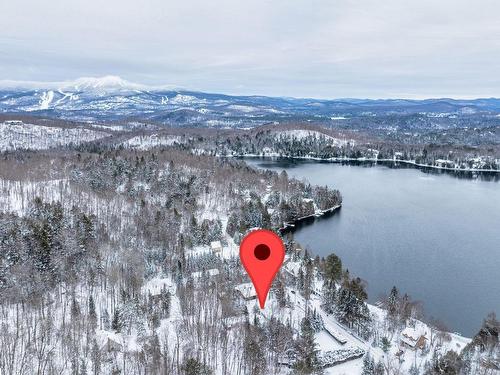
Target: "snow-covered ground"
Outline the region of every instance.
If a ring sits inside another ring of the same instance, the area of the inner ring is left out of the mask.
[[[136,136],[128,140],[123,143],[124,147],[136,149],[141,150],[146,150],[154,147],[165,146],[169,146],[182,143],[182,138],[178,136],[163,136],[155,134],[151,134],[153,135]]]
[[[53,127],[22,123],[17,121],[13,122],[7,121],[0,124],[0,151],[21,150],[34,150],[47,149],[72,144],[78,144],[96,140],[108,136],[105,132],[83,128],[73,128]]]
[[[40,181],[36,182],[30,181],[15,181],[0,179],[0,212],[13,212],[19,215],[22,215],[28,207],[29,203],[36,197],[40,197],[44,199],[44,201],[52,203],[53,202],[61,201],[63,196],[63,192],[70,188],[67,180],[60,179]]]
[[[299,331],[301,319],[305,316],[305,307],[309,302],[309,308],[314,309],[321,315],[324,323],[324,329],[316,335],[316,341],[321,352],[335,351],[340,348],[349,349],[362,349],[365,353],[369,353],[376,361],[380,361],[400,370],[403,374],[409,372],[411,366],[415,365],[422,372],[425,361],[431,361],[434,350],[443,355],[449,350],[460,352],[471,340],[465,337],[449,333],[444,333],[430,327],[421,321],[412,318],[408,329],[423,333],[427,339],[425,351],[418,349],[414,350],[404,345],[402,333],[404,328],[387,335],[390,341],[390,350],[386,353],[378,346],[374,347],[371,342],[365,341],[351,330],[338,322],[334,316],[326,313],[321,306],[321,297],[320,293],[322,282],[320,278],[316,278],[313,287],[317,292],[311,295],[311,300],[307,303],[295,288],[287,288],[288,297],[292,303],[292,308],[281,311],[271,292],[268,304],[261,314],[265,316],[281,316],[292,321],[292,326]],[[363,364],[363,358],[357,358],[326,369],[325,373],[330,375],[353,374],[360,374]],[[374,327],[382,327],[386,318],[386,311],[376,306],[368,304]],[[288,255],[283,268],[288,272],[297,274],[301,263],[289,260]]]
[[[321,357],[336,360],[347,358],[346,362],[325,369],[326,375],[349,374],[360,374],[363,362],[362,353],[369,353],[377,361],[381,361],[399,369],[405,374],[413,364],[422,369],[424,362],[431,360],[432,352],[414,351],[402,345],[401,331],[395,333],[390,337],[391,347],[387,354],[379,347],[375,347],[338,322],[333,315],[329,315],[322,310],[320,293],[322,282],[317,271],[313,287],[314,293],[309,302],[303,298],[298,290],[290,286],[286,287],[286,293],[291,306],[280,308],[273,291],[269,296],[264,311],[254,307],[258,304],[255,300],[246,302],[252,323],[255,312],[261,319],[277,318],[284,323],[289,322],[292,328],[298,333],[307,308],[316,310],[320,315],[324,323],[324,329],[317,333],[315,337]],[[172,296],[170,317],[160,321],[160,326],[154,330],[162,343],[180,341],[184,345],[189,345],[190,338],[180,337],[178,333],[183,321],[191,319],[183,314],[176,291],[176,285],[170,276],[157,274],[143,284],[141,291],[143,295],[158,296],[165,288]],[[57,180],[28,184],[2,181],[0,197],[5,208],[21,213],[26,207],[24,202],[28,196],[41,196],[50,201],[56,201],[65,196],[61,192],[70,188],[66,180]],[[228,261],[238,259],[239,248],[225,231],[227,219],[224,215],[223,203],[214,199],[207,193],[200,202],[203,208],[196,214],[199,220],[220,217],[224,227],[223,250],[215,254]],[[117,333],[99,326],[96,331],[96,338],[99,346],[116,345],[119,349],[119,353],[132,353],[140,351],[144,344],[140,338],[140,333],[136,331]],[[438,352],[443,353],[450,349],[459,351],[471,340],[451,334],[448,340],[435,341],[433,350],[439,346]],[[107,292],[94,292],[95,304],[100,307],[99,316],[106,309],[108,313],[116,309]],[[382,326],[385,318],[385,311],[373,305],[368,305],[375,326]],[[301,266],[300,261],[292,261],[288,255],[282,270],[296,276]],[[208,246],[196,246],[186,252],[186,256],[191,257],[207,254],[214,251]],[[426,332],[430,335],[431,329],[419,320],[412,322],[419,331]],[[95,203],[89,206],[89,210],[99,213],[98,207],[103,205],[94,196]],[[207,277],[219,276],[220,271],[216,269],[205,270]],[[191,274],[196,283],[205,283],[199,277],[201,272]],[[82,306],[86,303],[87,296],[83,291],[78,300]],[[121,208],[123,216],[132,208],[125,206]],[[238,333],[236,328],[233,332],[235,341]],[[223,374],[218,368],[215,374]],[[153,333],[148,327],[146,334]],[[176,347],[172,346],[169,350],[173,352]],[[103,219],[106,215],[98,214]],[[284,367],[284,374],[289,371]],[[56,314],[64,314],[60,310]]]
[[[271,291],[264,310],[258,309],[256,300],[246,301],[250,323],[256,314],[259,319],[276,318],[290,325],[297,335],[300,329],[300,324],[308,309],[316,310],[324,322],[324,328],[315,334],[315,338],[321,357],[333,360],[350,359],[345,362],[326,369],[324,374],[361,374],[363,359],[359,357],[361,353],[369,353],[376,360],[399,369],[401,373],[407,373],[413,364],[421,369],[426,361],[430,361],[434,350],[443,353],[451,349],[459,352],[471,340],[453,334],[431,341],[431,335],[438,336],[437,331],[417,320],[410,321],[413,330],[426,333],[433,350],[425,351],[419,350],[415,351],[402,345],[402,328],[394,332],[384,332],[385,311],[376,306],[368,305],[374,327],[388,336],[390,347],[386,354],[379,346],[372,346],[373,342],[361,339],[356,333],[339,323],[335,317],[322,310],[321,299],[322,280],[316,269],[311,299],[307,302],[295,287],[287,284],[285,291],[290,304],[285,307],[280,307],[275,294]],[[133,205],[120,195],[106,200],[88,192],[72,190],[71,182],[64,179],[48,181],[32,182],[0,181],[0,207],[6,211],[14,211],[21,214],[26,210],[28,201],[38,195],[48,202],[61,200],[64,207],[69,209],[75,203],[84,210],[95,214],[101,222],[112,222],[112,216],[120,217],[122,228],[114,236],[122,234],[127,223],[136,212]],[[182,310],[177,289],[179,280],[174,281],[171,275],[159,271],[145,280],[141,288],[141,296],[159,296],[165,289],[171,296],[171,306],[168,318],[161,319],[157,328],[146,327],[142,334],[135,328],[128,332],[117,333],[99,323],[95,333],[99,346],[116,345],[119,359],[124,358],[126,353],[138,353],[145,345],[140,336],[156,333],[162,345],[168,345],[173,359],[179,347],[201,347],[192,343],[197,339],[182,334],[182,324],[192,325],[200,316],[195,317]],[[185,255],[192,258],[213,253],[222,259],[222,264],[237,263],[240,248],[226,232],[228,204],[222,197],[210,192],[218,191],[210,185],[207,193],[202,194],[197,201],[196,219],[200,221],[207,219],[220,219],[222,226],[222,251],[215,251],[208,245],[193,246],[187,249]],[[84,285],[78,285],[75,300],[82,306],[86,306],[88,297],[92,292],[99,318],[116,310],[119,288],[97,288],[91,291]],[[242,314],[223,321],[214,297],[201,315],[212,319],[210,325],[235,323],[229,339],[234,341],[233,352],[241,352],[241,326],[237,325],[245,318]],[[223,276],[223,269],[211,268],[190,273],[196,288],[202,289],[207,280],[199,279],[204,270],[208,278]],[[54,297],[54,321],[70,321],[69,309],[56,303],[62,299],[62,293]],[[302,266],[300,260],[294,260],[288,255],[281,271],[296,278]],[[241,194],[248,199],[248,191],[239,190]],[[137,145],[151,144],[147,141],[139,140]],[[272,190],[272,186],[267,186],[266,198]],[[215,374],[224,374],[221,368],[217,368]],[[122,249],[113,249],[117,257]],[[109,264],[117,263],[116,259],[110,258]],[[71,202],[64,201],[65,197],[73,197]],[[289,373],[287,368],[283,367],[283,374]],[[251,281],[246,278],[240,285]],[[144,191],[149,190],[145,184]],[[156,197],[148,197],[153,201]]]
[[[312,138],[317,139],[324,138],[334,146],[343,146],[347,144],[354,145],[355,141],[351,139],[344,139],[336,138],[318,131],[313,130],[299,129],[289,130],[282,131],[275,133],[280,137],[289,138],[301,141],[308,138]]]
[[[264,310],[259,310],[257,300],[246,301],[247,309],[250,314],[249,321],[253,322],[255,313],[262,319],[276,318],[285,323],[289,323],[296,332],[300,332],[300,324],[305,315],[306,308],[315,309],[320,315],[324,323],[324,329],[317,333],[315,337],[321,357],[342,359],[344,355],[349,359],[345,362],[325,369],[325,374],[329,375],[354,374],[361,374],[363,365],[363,357],[356,353],[369,353],[375,361],[379,361],[392,368],[397,369],[402,374],[408,373],[412,366],[416,366],[422,373],[425,362],[431,361],[434,350],[443,355],[449,350],[459,352],[472,340],[455,334],[442,333],[418,320],[411,319],[409,329],[421,332],[425,335],[427,343],[426,350],[418,349],[414,350],[404,345],[403,327],[395,332],[387,333],[390,341],[390,348],[386,354],[380,346],[373,346],[372,342],[362,339],[354,332],[340,323],[334,316],[325,312],[321,306],[321,279],[318,275],[313,286],[314,293],[307,302],[296,288],[286,286],[286,292],[291,305],[284,308],[279,307],[276,297],[271,290]],[[368,305],[374,326],[379,328],[385,325],[386,311],[374,305]],[[238,255],[238,248],[229,236],[225,236],[230,245],[224,247],[223,252],[219,254],[226,259],[236,259]],[[288,272],[292,275],[297,275],[301,266],[300,262],[291,261],[288,254],[281,272]],[[211,251],[209,247],[198,246],[189,252],[190,256],[205,254]],[[235,290],[247,289],[252,284],[244,283],[237,286]],[[251,298],[252,293],[245,293],[247,298]]]

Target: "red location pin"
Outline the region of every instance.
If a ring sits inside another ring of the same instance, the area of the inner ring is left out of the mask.
[[[283,262],[285,253],[285,247],[280,237],[273,232],[268,230],[259,229],[251,232],[244,237],[240,245],[240,259],[254,286],[259,300],[260,308],[263,309],[265,304],[266,299],[273,280]]]

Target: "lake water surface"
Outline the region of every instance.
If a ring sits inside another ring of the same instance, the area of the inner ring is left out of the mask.
[[[370,302],[375,302],[394,285],[414,299],[423,301],[425,313],[444,322],[450,330],[470,336],[476,333],[484,317],[490,312],[500,313],[500,182],[480,179],[461,179],[449,174],[425,172],[414,168],[390,168],[386,166],[359,166],[284,159],[244,159],[250,165],[279,171],[285,169],[290,176],[307,180],[313,184],[326,185],[340,190],[344,198],[342,210],[327,218],[316,219],[313,223],[300,226],[295,232],[295,239],[315,255],[325,256],[332,252],[337,254],[351,273],[367,281]]]

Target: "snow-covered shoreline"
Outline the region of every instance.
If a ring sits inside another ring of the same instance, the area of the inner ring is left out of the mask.
[[[223,155],[216,155],[222,157],[247,158],[257,158],[268,159],[277,158],[293,160],[308,160],[334,163],[351,162],[380,162],[385,163],[389,162],[394,163],[400,163],[422,168],[428,168],[447,171],[460,172],[477,172],[500,173],[500,170],[477,168],[455,168],[424,164],[420,164],[413,160],[409,160],[381,158],[370,158],[364,157],[358,158],[340,157],[324,158],[309,156],[292,156],[282,155],[275,153],[269,153],[264,155],[256,154],[245,154]]]
[[[305,220],[315,218],[321,217],[327,214],[331,214],[333,213],[342,207],[342,204],[339,204],[324,210],[318,210],[312,214],[301,217],[298,218],[292,221],[286,222],[285,222],[283,226],[278,229],[281,232],[285,232],[289,230],[293,230],[297,224]]]

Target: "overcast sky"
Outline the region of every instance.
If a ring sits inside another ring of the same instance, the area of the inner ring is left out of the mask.
[[[126,80],[153,85],[167,84],[190,89],[222,93],[332,98],[349,97],[375,98],[392,97],[500,97],[500,0],[191,0],[50,0],[5,0],[0,2],[0,80],[61,81],[86,76],[119,75]]]

